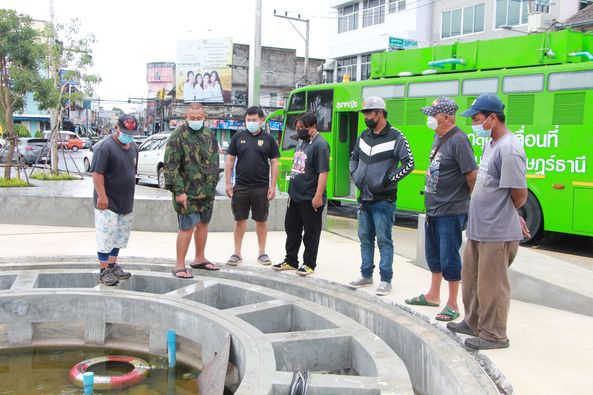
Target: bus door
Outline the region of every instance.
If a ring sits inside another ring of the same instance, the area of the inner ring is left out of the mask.
[[[334,136],[334,168],[330,170],[334,173],[334,197],[340,197],[355,198],[355,188],[351,183],[349,171],[349,160],[355,145],[358,132],[358,126],[359,112],[340,112],[338,116],[338,132]]]

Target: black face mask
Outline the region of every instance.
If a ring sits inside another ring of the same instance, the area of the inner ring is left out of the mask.
[[[299,139],[304,140],[310,139],[309,138],[309,130],[307,129],[297,129],[297,134]]]
[[[372,119],[367,119],[369,120],[365,120],[365,123],[368,128],[373,129],[376,127],[377,123],[378,122]]]

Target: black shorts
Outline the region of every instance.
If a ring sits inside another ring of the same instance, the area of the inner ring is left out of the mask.
[[[234,217],[236,221],[240,221],[248,219],[250,209],[251,211],[253,220],[259,222],[266,222],[268,217],[269,203],[267,196],[268,187],[256,187],[234,186],[231,204]]]

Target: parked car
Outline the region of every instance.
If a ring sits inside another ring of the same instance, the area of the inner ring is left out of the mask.
[[[75,151],[85,148],[85,141],[82,139],[75,133],[68,131],[59,131],[58,146],[63,146],[67,149]],[[49,139],[51,135],[51,131],[47,131],[43,133],[45,139]],[[90,145],[90,140],[88,144]]]
[[[86,172],[90,172],[90,167],[92,162],[93,152],[96,148],[103,140],[100,140],[94,144],[86,151],[84,156],[83,159],[83,165],[84,169]]]
[[[144,135],[141,135],[137,136],[133,136],[133,138],[139,148],[148,138],[149,137]]]
[[[36,163],[45,163],[50,161],[49,150],[49,145],[47,139],[33,138],[19,138],[18,150],[24,163],[23,164],[31,165]],[[8,155],[8,147],[0,149],[0,163],[5,163]],[[16,151],[13,159],[13,163],[18,163],[18,155]]]
[[[165,187],[164,171],[164,154],[167,142],[170,136],[170,133],[154,134],[147,138],[145,142],[139,147],[139,153],[137,174],[138,178],[143,178],[156,179],[159,187],[161,189]],[[221,176],[224,171],[225,162],[224,155],[220,153],[219,166],[219,172]]]
[[[86,148],[91,148],[92,144],[92,142],[90,138],[86,137],[80,137],[80,138],[83,142],[83,148],[88,149]]]
[[[139,147],[139,155],[137,167],[137,175],[139,179],[143,177],[157,180],[159,188],[165,188],[164,169],[164,155],[166,144],[171,134],[154,134],[146,139]]]

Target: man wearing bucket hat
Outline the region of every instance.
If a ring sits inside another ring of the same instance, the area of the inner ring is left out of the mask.
[[[119,117],[114,133],[110,136],[105,138],[94,150],[91,166],[94,188],[93,196],[95,211],[95,220],[97,247],[100,270],[99,282],[109,286],[116,285],[120,279],[128,279],[132,274],[123,271],[117,261],[119,250],[127,246],[131,228],[138,154],[138,149],[132,137],[141,133],[138,129],[138,123],[134,115],[124,114]]]
[[[429,165],[426,173],[424,194],[426,210],[425,229],[425,254],[427,263],[431,272],[431,285],[427,293],[405,300],[409,305],[440,306],[440,288],[443,277],[448,284],[449,295],[446,305],[435,319],[442,321],[450,321],[459,317],[459,310],[457,302],[459,286],[461,278],[461,258],[459,252],[462,242],[462,232],[466,224],[471,192],[477,175],[477,166],[472,148],[467,135],[455,124],[455,116],[458,106],[451,98],[441,97],[433,102],[431,106],[420,108],[427,117],[427,126],[436,132],[429,158]]]
[[[450,323],[446,326],[452,331],[471,335],[476,337],[466,339],[465,345],[473,349],[492,349],[510,347],[506,331],[511,292],[507,271],[516,256],[520,240],[530,234],[524,222],[516,210],[525,204],[528,194],[526,182],[526,157],[522,144],[505,125],[504,105],[496,95],[481,95],[473,103],[470,108],[460,115],[472,117],[472,130],[479,136],[492,138],[484,148],[470,205],[467,232],[467,244],[463,254],[462,283],[462,291],[465,314],[464,320],[459,323]]]
[[[393,263],[394,251],[392,237],[398,183],[414,169],[414,162],[412,153],[406,137],[402,133],[387,122],[387,113],[385,103],[381,97],[366,97],[361,108],[367,128],[357,140],[350,161],[350,172],[356,185],[360,192],[359,198],[358,233],[361,244],[361,277],[349,283],[349,287],[356,288],[373,285],[374,257],[374,245],[376,237],[380,253],[380,271],[381,281],[375,293],[380,296],[387,295],[392,291]]]

